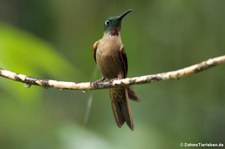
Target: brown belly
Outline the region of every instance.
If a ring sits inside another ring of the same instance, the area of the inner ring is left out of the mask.
[[[123,64],[122,63],[119,56],[119,52],[115,51],[116,52],[103,53],[105,54],[101,53],[102,54],[98,53],[96,54],[96,58],[98,67],[103,76],[108,79],[118,78],[119,76],[123,76],[124,72]]]

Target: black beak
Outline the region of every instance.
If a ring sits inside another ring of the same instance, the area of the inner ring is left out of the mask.
[[[128,14],[133,11],[131,10],[133,9],[130,9],[126,11],[121,15],[120,15],[118,19],[121,20]]]

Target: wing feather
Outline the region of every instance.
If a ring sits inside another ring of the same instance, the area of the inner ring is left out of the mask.
[[[124,71],[124,78],[126,78],[128,71],[128,65],[126,53],[124,48],[123,45],[119,51],[119,53],[122,63],[123,63]]]
[[[93,44],[93,49],[94,51],[93,55],[94,53],[94,59],[97,64],[96,59],[96,53],[98,46],[99,41],[97,41]]]

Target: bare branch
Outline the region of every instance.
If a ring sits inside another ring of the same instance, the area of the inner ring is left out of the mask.
[[[94,85],[90,82],[80,82],[82,83],[71,82],[52,80],[41,79],[27,76],[22,74],[17,74],[17,73],[6,70],[0,68],[0,76],[16,81],[24,83],[29,87],[31,85],[35,85],[40,86],[46,88],[52,87],[61,89],[82,90],[87,90],[102,89],[116,87],[123,86],[127,86],[137,84],[144,84],[154,82],[156,81],[169,80],[179,79],[192,74],[200,72],[218,65],[224,63],[225,63],[225,55],[217,57],[213,58],[212,58],[197,64],[184,68],[178,70],[150,75],[135,77],[122,79],[118,79],[102,82],[97,83],[97,85],[93,86]]]

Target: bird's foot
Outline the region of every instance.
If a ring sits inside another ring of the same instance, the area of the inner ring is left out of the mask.
[[[117,80],[117,78],[113,78],[115,79],[110,79],[109,82],[109,84],[112,84],[114,80]]]
[[[94,86],[96,89],[98,87],[98,83],[104,81],[105,79],[103,76],[101,79],[97,80],[91,84],[93,85],[91,86]]]

